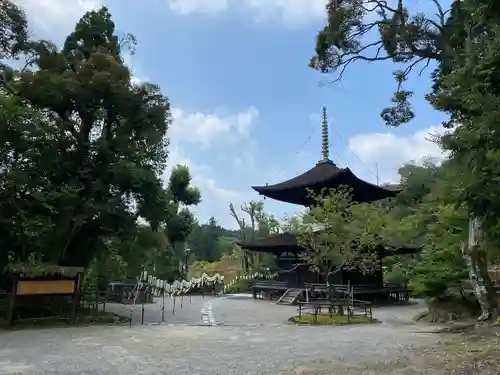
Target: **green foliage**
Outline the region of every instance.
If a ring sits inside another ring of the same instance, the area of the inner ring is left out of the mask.
[[[496,191],[500,174],[499,158],[500,154],[499,137],[496,131],[500,112],[500,92],[498,88],[500,69],[500,38],[499,15],[492,12],[499,7],[486,1],[479,2],[465,1],[448,21],[454,25],[461,21],[463,30],[461,48],[449,57],[448,65],[453,63],[453,70],[443,65],[435,79],[434,91],[429,98],[434,107],[449,114],[450,119],[446,126],[455,127],[442,141],[443,147],[451,152],[451,156],[458,164],[463,165],[464,187],[461,197],[467,204],[468,208],[483,220],[483,228],[489,237],[498,237],[497,227],[499,219],[500,199]],[[476,11],[480,5],[480,11]]]
[[[187,206],[198,205],[201,201],[201,197],[199,189],[195,187],[190,186],[192,177],[187,166],[177,165],[173,170],[169,179],[168,190],[172,198],[172,202],[177,203],[181,203]]]
[[[161,173],[166,161],[166,132],[171,121],[169,103],[156,86],[149,84],[135,85],[131,82],[130,71],[123,63],[114,24],[106,7],[85,14],[67,38],[61,50],[46,41],[30,42],[28,53],[34,57],[31,69],[18,71],[2,66],[4,80],[0,82],[2,94],[0,101],[0,133],[6,141],[0,150],[1,174],[0,191],[2,232],[0,238],[0,247],[10,249],[21,262],[32,252],[41,253],[45,262],[66,265],[87,266],[97,257],[105,239],[111,236],[120,237],[134,228],[139,212],[147,221],[151,218],[145,204],[160,200],[162,191]],[[137,204],[138,210],[133,209],[132,203]]]
[[[0,0],[0,60],[8,58],[16,57],[21,50],[26,47],[28,37],[27,22],[25,14],[16,4],[9,0]]]
[[[453,196],[453,190],[457,187],[460,176],[454,173],[456,167],[448,161],[440,166],[427,162],[424,166],[408,165],[400,169],[404,189],[401,196],[396,199],[396,204],[393,211],[400,219],[401,230],[408,234],[407,241],[418,241],[424,244],[424,248],[417,261],[404,263],[400,261],[395,264],[410,277],[410,285],[415,293],[433,297],[442,296],[448,288],[456,288],[461,286],[463,280],[468,276],[460,246],[467,238],[468,216],[464,206],[448,203]]]
[[[344,189],[333,191],[321,197],[321,202],[302,215],[288,220],[288,230],[296,231],[299,242],[313,250],[301,256],[319,271],[325,274],[335,271],[339,265],[358,268],[368,273],[380,266],[376,254],[382,245],[402,243],[419,243],[425,245],[422,253],[415,258],[394,255],[383,259],[383,265],[388,268],[384,279],[389,283],[402,284],[409,283],[415,293],[431,297],[440,297],[450,288],[460,288],[468,275],[461,250],[461,245],[467,238],[468,215],[464,205],[458,206],[450,202],[459,183],[460,175],[455,173],[456,167],[453,163],[446,162],[441,165],[434,164],[429,160],[422,165],[408,164],[400,169],[402,193],[391,202],[382,202],[378,204],[353,204],[348,191]]]
[[[85,278],[86,283],[97,285],[101,290],[106,288],[106,286],[110,281],[117,280],[123,277],[126,273],[127,264],[117,248],[113,246],[112,240],[110,240],[105,242],[105,246],[91,262],[86,271]]]
[[[229,210],[231,215],[237,223],[240,229],[240,240],[244,242],[252,242],[259,238],[263,238],[271,234],[277,234],[280,228],[277,220],[271,215],[265,213],[263,202],[250,201],[241,206],[241,211],[249,218],[247,223],[246,217],[238,214],[233,204],[229,203]],[[248,272],[252,270],[256,270],[271,264],[272,260],[266,254],[256,253],[242,249],[235,245],[234,252],[242,261],[242,268],[244,272]]]
[[[448,288],[457,288],[461,287],[462,282],[468,275],[462,255],[460,245],[466,238],[465,228],[467,227],[468,218],[465,212],[450,205],[446,206],[441,205],[436,207],[434,214],[434,222],[428,224],[427,243],[421,257],[420,261],[414,265],[411,270],[412,276],[412,285],[415,292],[424,294],[428,296],[435,297],[443,295]]]
[[[407,270],[399,264],[394,264],[391,268],[384,276],[385,281],[389,284],[400,285],[407,285],[409,281],[409,276]]]
[[[432,92],[425,97],[437,109],[449,115],[450,119],[443,124],[451,132],[441,139],[437,139],[457,166],[455,172],[460,174],[459,184],[460,188],[453,197],[457,202],[465,201],[472,214],[483,219],[483,228],[489,237],[498,237],[496,227],[499,220],[500,202],[496,187],[500,175],[498,138],[495,132],[499,105],[498,78],[500,37],[498,3],[487,0],[476,1],[468,0],[451,2],[448,9],[439,1],[432,2],[434,9],[424,13],[411,12],[408,8],[412,6],[409,1],[401,0],[394,6],[375,0],[360,1],[354,0],[337,1],[330,0],[328,6],[328,23],[317,35],[316,54],[311,60],[312,67],[325,73],[334,73],[340,79],[345,68],[357,61],[391,61],[403,67],[394,73],[397,84],[392,107],[381,111],[387,125],[397,126],[412,119],[413,115],[408,101],[412,94],[401,87],[413,70],[433,62],[438,65],[431,75],[433,82]],[[378,29],[378,36],[372,33]]]
[[[125,47],[133,52],[136,40],[131,34],[119,41],[111,15],[105,7],[83,15],[60,49],[46,41],[27,41],[27,22],[22,11],[9,1],[0,0],[0,58],[31,56],[29,68],[21,72],[0,63],[0,137],[2,141],[0,150],[0,247],[9,250],[13,258],[11,262],[28,264],[33,254],[45,263],[88,267],[87,278],[97,280],[137,276],[143,266],[167,278],[175,277],[178,272],[178,255],[173,251],[175,242],[183,242],[189,236],[194,219],[186,207],[200,203],[200,191],[190,185],[191,177],[186,166],[175,166],[167,186],[163,186],[162,175],[166,164],[168,139],[166,133],[171,122],[170,105],[157,86],[149,83],[135,84],[122,56]],[[0,270],[9,262],[3,251],[0,260]],[[140,217],[150,225],[137,224]]]
[[[233,294],[240,293],[247,293],[251,292],[251,285],[256,281],[249,279],[244,279],[240,278],[226,288],[226,293],[235,293]]]
[[[395,229],[393,220],[386,207],[380,204],[356,204],[352,201],[350,192],[345,188],[325,192],[316,198],[318,203],[296,219],[289,226],[294,228],[299,243],[312,251],[301,253],[301,257],[322,274],[327,275],[342,266],[359,269],[363,272],[369,273],[381,266],[379,261],[378,252],[381,246],[397,242],[395,237],[398,233]]]
[[[234,243],[238,237],[238,233],[235,231],[231,231],[221,227],[217,222],[215,218],[211,217],[207,223],[200,225],[199,223],[195,222],[191,233],[187,241],[189,247],[194,258],[198,260],[215,261],[220,260],[222,255],[231,253]]]
[[[454,1],[445,6],[439,1],[433,1],[433,8],[424,12],[410,12],[411,1],[399,0],[395,5],[375,0],[360,1],[354,0],[337,1],[330,0],[328,4],[328,24],[317,34],[316,53],[310,65],[321,72],[334,73],[339,80],[345,69],[355,61],[392,61],[401,67],[393,74],[397,84],[391,107],[381,111],[386,125],[398,126],[411,120],[414,116],[409,101],[413,93],[405,90],[403,86],[412,72],[421,67],[420,74],[429,64],[435,68],[430,76],[433,82],[432,91],[425,97],[435,108],[447,114],[450,119],[443,124],[448,131],[446,135],[436,139],[450,157],[449,163],[455,176],[447,176],[449,183],[442,187],[443,191],[433,192],[439,196],[437,208],[423,204],[420,220],[415,220],[420,235],[427,222],[446,228],[441,216],[453,207],[459,217],[465,209],[475,221],[481,223],[482,244],[466,251],[467,259],[476,258],[473,262],[468,262],[471,273],[480,272],[487,291],[488,296],[476,296],[482,301],[483,317],[489,316],[493,311],[484,311],[495,305],[494,293],[489,276],[483,266],[475,269],[474,263],[487,263],[487,256],[497,258],[498,250],[492,254],[492,249],[497,249],[500,238],[500,200],[497,187],[500,176],[499,154],[500,150],[497,128],[500,104],[499,80],[500,74],[500,4],[495,0],[470,0]],[[443,230],[433,234],[437,243],[434,253],[429,252],[427,263],[435,278],[420,282],[439,294],[445,283],[454,284],[461,274],[457,252],[459,235],[456,228],[449,233]],[[433,257],[438,261],[446,258],[452,269],[435,269]],[[411,194],[426,194],[425,190]],[[375,10],[368,16],[368,9]]]
[[[201,225],[195,223],[192,232],[187,240],[187,244],[191,250],[192,259],[196,260],[190,267],[190,272],[194,275],[198,272],[217,272],[231,279],[245,269],[258,269],[273,265],[273,256],[268,254],[254,254],[244,251],[235,245],[236,240],[243,240],[250,241],[267,236],[271,233],[277,233],[279,229],[279,222],[272,216],[264,212],[262,202],[250,202],[241,206],[242,212],[248,216],[248,222],[246,221],[247,217],[240,216],[232,204],[230,204],[230,212],[238,224],[240,230],[229,230],[221,227],[213,217],[209,219],[207,223]]]
[[[218,274],[224,276],[226,284],[229,281],[234,280],[236,276],[240,275],[242,271],[241,266],[240,260],[233,256],[229,256],[225,255],[218,261],[211,262],[205,261],[196,261],[191,264],[189,268],[189,273],[188,278],[196,278],[202,276],[204,273],[208,275],[213,275]]]
[[[166,217],[164,229],[168,240],[175,254],[179,260],[184,261],[185,256],[184,251],[184,246],[195,224],[195,220],[191,212],[189,211],[188,206],[197,205],[201,200],[200,191],[196,188],[191,186],[191,176],[189,170],[186,166],[176,165],[171,173],[166,191]]]
[[[409,75],[413,70],[425,68],[430,60],[441,60],[444,39],[441,31],[444,26],[446,12],[438,1],[433,2],[435,7],[429,17],[422,13],[411,13],[407,7],[408,1],[400,0],[395,5],[377,0],[366,0],[361,2],[357,0],[329,0],[327,6],[328,21],[326,26],[319,31],[316,40],[315,54],[310,61],[311,67],[324,73],[332,73],[336,75],[335,80],[341,79],[346,68],[356,62],[391,61],[404,67],[393,72],[397,87],[391,102],[392,106],[381,111],[381,116],[387,124],[398,125],[410,121],[415,115],[408,102],[413,93],[404,89],[403,85]]]

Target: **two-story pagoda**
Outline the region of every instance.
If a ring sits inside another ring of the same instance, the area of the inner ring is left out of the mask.
[[[397,299],[406,299],[408,295],[405,286],[389,287],[384,285],[382,269],[366,274],[351,270],[342,270],[336,273],[328,280],[324,280],[322,275],[310,270],[310,266],[299,261],[299,254],[308,250],[300,245],[293,233],[283,233],[248,243],[238,243],[242,248],[250,251],[270,253],[276,256],[276,264],[282,270],[276,280],[269,282],[259,282],[254,285],[254,297],[258,292],[277,293],[280,301],[293,302],[299,297],[305,287],[310,284],[324,284],[328,281],[330,284],[355,286],[359,292],[357,296],[365,299],[388,298],[392,294]],[[351,189],[353,201],[359,203],[369,203],[394,197],[401,191],[399,189],[383,187],[367,182],[359,178],[348,168],[340,168],[330,160],[329,155],[328,124],[326,110],[323,106],[322,131],[322,159],[311,169],[300,175],[288,180],[273,185],[257,186],[251,186],[254,190],[265,197],[287,203],[308,207],[314,204],[311,192],[315,195],[319,194],[325,189],[335,189],[345,185]],[[388,255],[401,254],[413,254],[421,251],[421,246],[398,244],[389,244],[385,246],[380,246],[379,253],[381,258]]]

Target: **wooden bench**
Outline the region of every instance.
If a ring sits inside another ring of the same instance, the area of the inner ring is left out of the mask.
[[[398,303],[403,303],[409,301],[409,290],[405,286],[397,285],[387,285],[382,287],[370,285],[357,285],[351,286],[351,290],[349,292],[349,286],[340,284],[331,284],[328,286],[325,284],[312,284],[306,284],[307,293],[313,298],[319,296],[323,297],[327,297],[327,296],[340,298],[344,296],[348,297],[350,292],[352,292],[352,297],[361,300],[368,300],[375,303],[380,302],[386,302],[390,300],[394,301]]]
[[[312,311],[312,314],[316,316],[321,313],[323,308],[327,308],[330,314],[336,313],[334,311],[335,305],[332,301],[324,299],[316,299],[318,300],[306,301],[297,301],[297,306],[298,316],[301,317],[304,312],[308,311]]]
[[[356,311],[358,311],[367,318],[373,319],[372,308],[371,303],[369,302],[357,300],[342,300],[334,301],[327,299],[316,299],[308,301],[301,300],[297,301],[297,306],[298,316],[301,317],[304,312],[311,311],[311,314],[315,316],[314,320],[316,321],[317,315],[322,313],[323,309],[327,308],[330,315],[337,314],[342,315],[346,314],[350,316],[356,315]]]

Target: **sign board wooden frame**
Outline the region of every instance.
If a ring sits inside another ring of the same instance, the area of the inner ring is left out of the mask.
[[[76,268],[71,277],[64,276],[64,274],[57,274],[47,277],[28,277],[21,275],[14,275],[13,279],[12,292],[7,315],[7,323],[9,327],[13,325],[14,321],[14,313],[16,305],[16,297],[20,297],[47,295],[66,295],[72,297],[70,324],[74,324],[76,316],[75,314],[77,305],[80,297],[80,286],[83,281],[83,268]]]

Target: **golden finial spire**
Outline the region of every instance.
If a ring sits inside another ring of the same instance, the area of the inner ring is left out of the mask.
[[[326,162],[330,160],[329,157],[329,146],[328,129],[328,125],[326,108],[327,107],[323,106],[322,111],[322,161]]]

